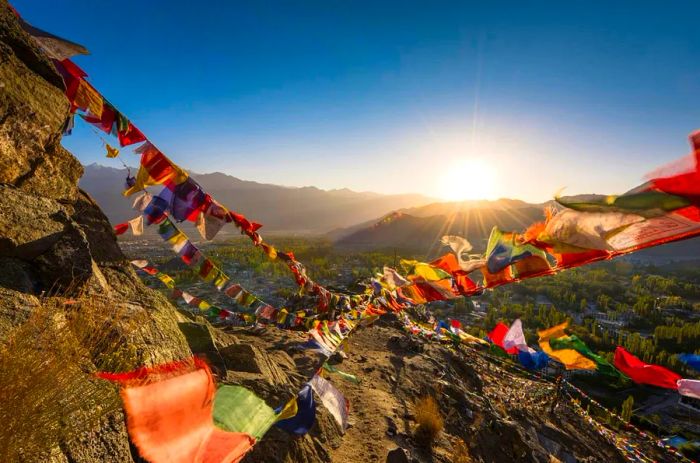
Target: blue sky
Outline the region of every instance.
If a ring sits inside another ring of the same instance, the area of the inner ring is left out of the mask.
[[[295,186],[309,185],[393,193],[415,192],[443,198],[508,197],[536,201],[547,200],[563,186],[566,193],[620,193],[638,184],[645,173],[688,152],[687,134],[700,127],[700,31],[693,2],[524,2],[300,1],[292,2],[222,1],[122,1],[115,2],[14,0],[13,5],[32,24],[85,45],[93,53],[74,60],[89,73],[91,82],[177,163],[196,172],[220,171],[245,179]],[[84,163],[120,164],[105,158],[98,137],[79,120],[74,134],[62,143]],[[127,151],[124,156],[135,164],[139,158]]]

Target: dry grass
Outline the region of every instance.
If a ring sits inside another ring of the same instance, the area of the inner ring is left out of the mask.
[[[473,461],[470,455],[469,450],[467,446],[461,438],[454,446],[453,450],[453,454],[451,459],[451,463],[472,463]]]
[[[416,401],[414,408],[415,419],[417,423],[417,427],[415,431],[415,436],[418,441],[424,445],[431,446],[444,427],[444,422],[438,404],[432,396],[424,396]]]
[[[106,415],[120,408],[120,399],[113,386],[94,377],[93,373],[99,369],[122,369],[132,367],[129,352],[123,348],[125,336],[141,318],[128,313],[127,307],[91,296],[70,301],[60,298],[46,298],[25,323],[12,331],[0,350],[0,461],[37,461],[59,443],[69,441],[78,434],[91,429]]]

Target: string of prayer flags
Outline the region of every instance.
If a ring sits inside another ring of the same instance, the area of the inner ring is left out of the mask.
[[[147,224],[157,223],[164,215],[157,213],[169,210],[175,220],[188,220],[197,223],[197,228],[206,239],[211,239],[222,226],[221,218],[226,222],[232,222],[245,234],[249,236],[255,246],[261,247],[270,259],[282,258],[293,273],[298,285],[307,293],[319,297],[319,311],[327,311],[334,294],[307,278],[304,266],[296,260],[291,252],[281,253],[272,246],[263,242],[262,237],[256,232],[262,225],[250,221],[242,215],[219,206],[214,208],[209,205],[215,202],[197,183],[190,179],[187,173],[164,155],[134,126],[85,81],[86,73],[68,59],[58,64],[66,82],[66,95],[72,104],[73,110],[81,109],[87,112],[84,116],[85,120],[108,133],[116,132],[121,146],[146,141],[135,151],[141,154],[140,166],[136,176],[127,178],[126,188],[123,194],[128,196],[149,186],[162,184],[172,193],[160,193],[165,197],[158,203],[151,202],[145,212]],[[184,260],[196,257],[193,245],[183,242],[184,251],[179,249],[179,242],[171,243]],[[343,303],[356,304],[365,302],[342,298]]]
[[[249,325],[255,323],[272,323],[281,328],[294,328],[306,326],[315,320],[315,315],[310,315],[303,311],[289,312],[285,309],[279,310],[266,304],[237,284],[231,284],[224,289],[224,293],[233,299],[236,304],[241,307],[241,310],[232,310],[221,308],[176,287],[173,279],[168,275],[160,271],[154,266],[149,264],[147,260],[133,260],[131,264],[148,274],[155,277],[164,283],[166,287],[173,289],[173,297],[180,297],[190,307],[196,309],[203,315],[209,318],[212,322],[239,325]]]
[[[545,330],[538,331],[539,339],[539,344],[542,350],[549,356],[557,360],[563,364],[567,370],[573,370],[577,369],[588,370],[595,370],[597,364],[573,349],[562,349],[554,350],[550,345],[550,340],[566,337],[565,329],[568,327],[568,321]]]
[[[679,375],[661,366],[652,364],[647,364],[632,354],[622,347],[618,346],[615,351],[614,363],[615,367],[625,374],[634,382],[640,384],[646,384],[663,388],[674,389],[678,389],[678,381],[682,379]]]
[[[681,379],[677,381],[678,392],[682,395],[693,398],[700,399],[700,380],[685,379]]]
[[[240,461],[255,443],[255,438],[247,433],[222,431],[213,424],[213,409],[215,386],[211,372],[204,362],[195,358],[190,360],[161,365],[151,368],[141,368],[132,372],[114,374],[102,373],[97,376],[122,384],[121,395],[127,417],[127,428],[132,441],[143,458],[153,463],[224,463]]]
[[[691,354],[685,353],[683,354],[679,354],[678,357],[679,361],[700,372],[700,354]]]
[[[274,425],[291,434],[303,435],[309,432],[315,422],[316,410],[316,403],[314,399],[313,392],[311,385],[307,383],[299,392],[296,397],[292,400],[296,407],[296,412],[291,416],[280,419]],[[278,416],[282,416],[281,412]]]
[[[316,375],[308,382],[316,393],[320,397],[321,401],[324,406],[334,418],[340,427],[342,432],[345,432],[348,426],[349,403],[340,391],[333,386],[330,382],[318,375]]]
[[[639,437],[648,442],[655,447],[661,447],[674,456],[679,461],[683,461],[689,463],[693,463],[692,461],[685,457],[677,450],[673,447],[667,444],[664,440],[660,440],[649,433],[638,428],[631,423],[626,419],[614,412],[608,409],[576,386],[568,381],[564,380],[562,384],[569,389],[575,391],[578,395],[587,400],[589,404],[593,405],[610,417],[615,418],[619,423],[623,424],[625,428],[636,433]],[[567,395],[571,396],[567,390]]]
[[[568,349],[572,349],[589,359],[595,362],[597,371],[602,374],[619,379],[625,379],[625,376],[603,357],[595,353],[580,339],[574,335],[550,339],[549,343],[552,348],[556,350]]]
[[[221,429],[231,432],[243,433],[253,436],[256,440],[261,438],[274,423],[277,419],[277,414],[263,400],[247,389],[240,386],[223,385],[217,390],[214,398],[213,413],[214,424]]]
[[[579,415],[603,437],[607,440],[616,448],[620,451],[627,461],[643,463],[651,463],[655,461],[642,453],[629,439],[625,438],[619,433],[611,431],[597,421],[582,407],[578,401],[574,399],[567,393],[574,410]]]

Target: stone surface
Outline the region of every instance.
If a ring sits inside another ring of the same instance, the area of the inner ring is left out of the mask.
[[[410,458],[407,450],[402,448],[398,447],[387,452],[386,463],[410,463]]]
[[[77,198],[77,181],[84,171],[78,160],[60,146],[61,129],[68,115],[68,102],[64,96],[62,80],[53,67],[19,26],[6,1],[2,0],[0,4],[0,90],[0,183],[11,184],[32,193],[55,199],[70,200]]]

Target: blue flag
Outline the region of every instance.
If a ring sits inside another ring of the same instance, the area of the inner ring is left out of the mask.
[[[303,435],[309,432],[315,421],[316,405],[313,396],[313,391],[310,385],[306,384],[297,395],[297,404],[298,410],[296,415],[287,419],[279,421],[274,425],[291,434]]]

